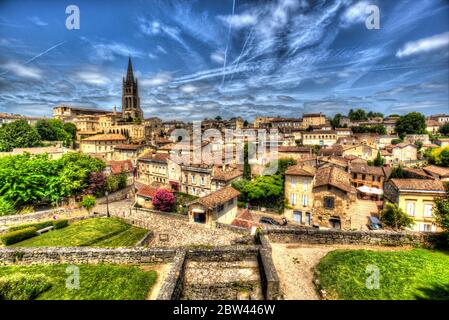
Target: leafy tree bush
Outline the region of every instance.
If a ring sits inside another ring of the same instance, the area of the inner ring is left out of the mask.
[[[37,229],[34,227],[30,227],[23,229],[9,232],[1,236],[1,240],[4,245],[10,245],[24,240],[33,237],[37,235],[36,232]]]
[[[402,139],[396,138],[397,139],[392,139],[391,142],[392,145],[396,145],[402,142]]]
[[[90,213],[92,208],[95,206],[96,202],[96,200],[94,196],[89,195],[85,195],[82,200],[80,204]]]
[[[278,159],[278,168],[276,174],[279,175],[284,176],[285,172],[289,166],[296,165],[297,163],[297,161],[295,159],[291,158],[281,158],[283,159]]]
[[[418,112],[411,112],[401,117],[396,121],[395,130],[399,135],[408,134],[423,134],[427,133],[426,130],[426,123],[424,115]]]
[[[440,166],[449,167],[449,147],[447,146],[445,147],[433,148],[428,150],[425,154],[427,156],[430,163],[433,164]]]
[[[248,143],[245,143],[244,148],[244,163],[243,174],[243,178],[249,180],[251,179],[251,168],[249,164],[249,158]]]
[[[449,233],[449,201],[448,197],[438,197],[440,198],[435,198],[434,203],[435,201],[435,207],[433,211],[433,214],[435,217],[436,222],[444,231]]]
[[[10,152],[14,148],[18,148],[35,147],[41,145],[41,142],[39,134],[35,128],[27,123],[25,120],[18,120],[11,123],[3,124],[0,128],[0,151]]]
[[[393,167],[389,178],[391,179],[396,178],[401,179],[405,178],[405,174],[404,173],[403,168],[400,164],[399,166]]]
[[[284,186],[283,177],[280,175],[268,175],[266,176],[259,176],[245,185],[242,191],[246,198],[254,205],[259,205],[269,207],[277,206],[278,207],[282,207],[284,198],[283,194],[284,192]]]
[[[156,193],[152,200],[153,207],[157,210],[163,211],[165,212],[169,212],[173,211],[176,201],[175,197],[172,192],[170,192],[164,189],[159,189]]]
[[[448,136],[449,134],[449,123],[444,124],[441,128],[440,126],[439,133],[445,136]]]
[[[0,197],[0,216],[7,215],[11,215],[16,213],[16,211],[13,204],[2,197]]]
[[[42,274],[35,274],[31,275],[27,274],[16,273],[16,274],[7,275],[7,276],[0,277],[0,300],[31,300],[35,298],[44,292],[50,289],[52,285],[48,277]]]
[[[374,161],[373,160],[373,165],[378,167],[382,167],[383,166],[385,161],[383,157],[381,155],[380,151],[378,151],[377,155]]]
[[[376,133],[380,135],[384,135],[388,133],[387,132],[385,126],[381,124],[378,124],[373,126],[360,125],[362,126],[352,127],[352,131],[355,133]]]
[[[127,187],[127,178],[126,174],[122,173],[118,175],[118,186],[119,190],[123,189]]]
[[[61,229],[67,227],[69,224],[67,219],[60,219],[53,222],[53,224],[54,228],[57,229]]]
[[[99,197],[103,195],[105,191],[107,183],[107,178],[103,171],[99,171],[101,172],[91,172],[89,176],[89,181],[88,183],[89,185],[85,192],[86,194],[93,195],[97,197]]]
[[[8,231],[10,232],[13,231],[22,230],[30,227],[34,227],[37,230],[45,228],[53,225],[53,221],[51,220],[47,221],[46,221],[35,223],[23,224],[16,226],[10,227]]]
[[[401,209],[395,204],[387,203],[381,213],[380,217],[383,224],[396,230],[400,230],[410,226],[414,223],[412,218],[411,218]]]
[[[361,109],[358,109],[354,111],[355,110],[351,109],[350,110],[348,114],[348,118],[349,117],[351,121],[360,121],[367,120],[368,118],[366,113],[365,110]]]

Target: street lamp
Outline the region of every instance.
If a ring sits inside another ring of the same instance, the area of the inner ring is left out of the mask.
[[[107,190],[105,193],[106,197],[107,211],[107,217],[110,217],[109,208],[109,204],[108,197],[109,193]]]

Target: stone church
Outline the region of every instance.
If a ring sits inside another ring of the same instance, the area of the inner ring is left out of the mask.
[[[56,106],[53,110],[53,117],[68,122],[73,122],[77,127],[79,141],[86,138],[101,134],[121,134],[126,137],[128,143],[139,144],[147,144],[152,143],[162,130],[162,121],[156,117],[145,119],[143,111],[140,105],[140,101],[138,85],[138,80],[134,77],[132,64],[130,56],[128,63],[126,77],[123,77],[122,84],[122,105],[121,112],[117,112],[116,107],[111,111],[81,108],[76,108],[64,105]]]

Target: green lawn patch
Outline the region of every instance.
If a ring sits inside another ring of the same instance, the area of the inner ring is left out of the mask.
[[[116,218],[93,218],[76,222],[71,224],[67,227],[62,229],[50,231],[41,235],[17,243],[12,246],[19,247],[29,247],[52,246],[56,247],[79,246],[102,247],[125,247],[134,245],[147,234],[147,230],[132,226],[121,220]]]
[[[392,251],[348,250],[336,250],[329,253],[321,260],[316,269],[321,286],[331,298],[347,300],[371,299],[378,300],[403,300],[428,299],[449,300],[449,255],[443,252],[420,249]],[[376,283],[372,281],[375,269],[370,269],[370,265],[377,267],[379,271],[379,289],[368,289]]]
[[[63,264],[61,265],[4,266],[0,266],[0,293],[0,298],[11,299],[19,299],[58,300],[144,300],[157,278],[157,274],[155,270],[145,271],[136,266],[112,265],[108,264],[92,265],[78,265],[80,278],[79,285],[79,289],[68,289],[66,286],[66,279],[74,273],[65,271],[68,265]],[[18,283],[17,277],[27,280]],[[2,280],[4,284],[2,288]]]

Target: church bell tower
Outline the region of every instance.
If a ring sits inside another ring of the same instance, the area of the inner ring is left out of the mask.
[[[126,78],[123,78],[122,91],[122,115],[124,120],[127,121],[143,120],[143,112],[140,106],[140,99],[138,93],[138,81],[134,78],[131,60],[130,56],[129,58]]]

